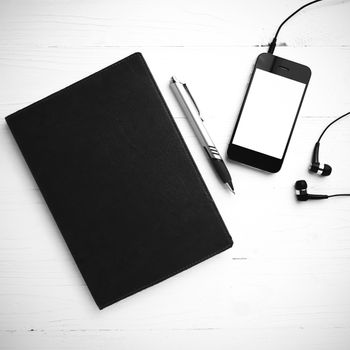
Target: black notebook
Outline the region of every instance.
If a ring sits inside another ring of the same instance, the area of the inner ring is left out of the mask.
[[[25,159],[98,307],[102,308],[163,280],[232,246],[232,240],[155,82],[141,54],[136,53],[72,85],[7,117],[6,120]]]

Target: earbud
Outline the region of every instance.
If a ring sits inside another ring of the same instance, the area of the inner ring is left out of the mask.
[[[322,164],[314,162],[314,163],[311,164],[309,168],[309,171],[317,174],[323,176],[328,176],[331,174],[332,170],[331,166],[327,164]]]
[[[319,152],[320,142],[317,142],[315,145],[312,156],[312,160],[309,169],[310,172],[315,173],[322,176],[328,176],[331,174],[332,170],[331,166],[327,164],[321,164],[319,161]]]
[[[325,127],[318,139],[314,147],[312,155],[311,164],[309,168],[309,172],[315,173],[322,176],[328,176],[331,174],[332,170],[331,166],[327,164],[321,164],[319,161],[319,155],[320,141],[327,130],[330,127],[335,123],[341,119],[347,117],[345,116],[350,116],[350,112],[347,112],[334,120]],[[307,184],[305,180],[296,181],[295,186],[296,196],[298,201],[306,201],[310,199],[324,199],[334,197],[342,197],[346,196],[350,197],[350,193],[342,193],[327,195],[323,195],[307,194]]]
[[[326,199],[330,196],[326,195],[307,194],[307,184],[305,180],[298,180],[297,182],[296,180],[295,186],[296,196],[298,201],[306,201],[310,199]]]

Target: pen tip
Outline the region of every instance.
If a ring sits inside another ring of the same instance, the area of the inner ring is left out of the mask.
[[[232,182],[227,182],[226,184],[232,193],[235,194],[234,188]]]

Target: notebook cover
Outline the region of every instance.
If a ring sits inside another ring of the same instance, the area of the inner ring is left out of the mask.
[[[95,301],[100,309],[167,278],[232,246],[232,240],[155,82],[141,54],[136,53],[90,76],[7,117],[6,121],[70,250]]]

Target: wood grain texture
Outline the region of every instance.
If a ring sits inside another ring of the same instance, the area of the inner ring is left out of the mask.
[[[2,0],[0,4],[0,338],[0,349],[232,349],[295,349],[308,350],[350,349],[350,201],[345,198],[316,202],[296,203],[292,188],[295,180],[303,178],[309,182],[309,192],[330,193],[350,190],[348,155],[350,144],[350,120],[344,120],[329,130],[323,141],[320,158],[334,167],[332,177],[322,179],[308,174],[307,169],[313,145],[321,130],[335,117],[350,110],[350,26],[349,21],[350,1],[328,0],[307,9],[288,23],[281,32],[276,54],[310,66],[313,74],[284,166],[279,174],[269,175],[229,162],[237,193],[234,198],[219,182],[168,87],[169,77],[174,74],[186,79],[203,111],[208,128],[220,151],[225,152],[256,55],[264,51],[278,23],[305,1],[187,1],[133,0],[129,1],[95,0],[80,1]],[[122,301],[102,311],[97,309],[25,163],[4,121],[5,116],[136,51],[142,51],[235,242],[232,249],[166,281]]]

